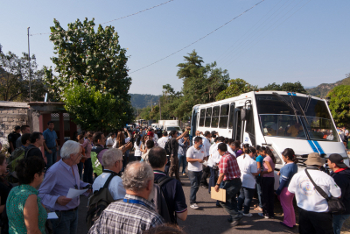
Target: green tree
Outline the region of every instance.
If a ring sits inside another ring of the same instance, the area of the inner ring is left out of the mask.
[[[191,115],[192,107],[197,104],[204,103],[213,102],[219,93],[227,88],[227,83],[229,79],[229,75],[227,71],[217,67],[216,61],[210,64],[203,65],[203,59],[194,51],[187,56],[184,56],[185,62],[177,65],[179,68],[177,75],[179,78],[183,80],[183,85],[181,93],[182,95],[175,99],[172,105],[174,115],[183,120],[188,120]]]
[[[115,117],[115,113],[120,105],[122,105],[121,101],[115,99],[111,93],[102,93],[93,86],[92,87],[88,87],[75,81],[70,87],[65,89],[64,95],[65,101],[65,108],[70,114],[75,123],[80,125],[82,129],[98,131],[108,131],[119,128],[123,121],[123,120]],[[100,111],[102,109],[105,111]]]
[[[58,21],[54,18],[54,25],[51,29],[50,39],[54,45],[54,52],[57,56],[50,58],[55,65],[54,71],[51,67],[46,69],[46,80],[49,85],[50,97],[54,100],[60,100],[65,101],[65,92],[75,86],[75,83],[88,87],[112,99],[117,100],[117,102],[111,102],[119,106],[112,108],[115,117],[103,120],[114,124],[114,119],[125,120],[126,122],[119,122],[119,127],[122,127],[127,122],[133,120],[133,112],[128,91],[131,83],[131,79],[128,74],[126,50],[119,45],[119,37],[113,26],[107,26],[104,28],[100,25],[95,29],[94,18],[90,21],[86,18],[82,23],[78,18],[74,23],[68,24],[67,31],[63,29]],[[104,107],[91,103],[95,108],[95,112],[103,113],[107,110]],[[80,108],[66,104],[66,109],[73,113],[77,113]],[[84,120],[87,124],[95,119],[87,115]],[[110,126],[107,124],[101,124],[101,126]]]
[[[20,57],[10,51],[6,54],[0,51],[0,100],[9,101],[29,101],[30,92],[29,91],[30,82],[29,75],[29,67],[28,54],[24,53],[23,52],[22,57]],[[44,74],[43,69],[39,70],[37,69],[38,67],[35,55],[32,55],[31,58],[30,65],[32,81],[31,83],[32,93],[32,101],[44,101],[44,94],[46,91],[43,80]]]
[[[328,95],[326,96],[330,98],[329,107],[333,116],[334,120],[338,126],[343,126],[350,127],[350,95],[349,97],[350,89],[350,85],[339,85],[334,88],[328,93]]]
[[[217,95],[216,98],[217,101],[233,97],[237,96],[243,93],[249,92],[257,89],[257,87],[250,84],[244,80],[239,78],[237,78],[228,81],[230,85],[224,90]]]
[[[301,93],[306,94],[307,93],[305,89],[302,84],[299,81],[294,83],[290,82],[285,82],[281,84],[283,85],[276,84],[275,82],[264,87],[259,90],[264,90],[285,91],[290,92]]]

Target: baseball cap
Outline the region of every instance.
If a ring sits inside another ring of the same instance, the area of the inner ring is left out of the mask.
[[[337,167],[342,168],[347,168],[347,166],[345,163],[344,165],[343,158],[341,155],[334,153],[336,154],[332,154],[329,156],[329,160],[333,163],[335,163]]]
[[[150,131],[147,133],[147,136],[151,136],[152,138],[154,135],[154,133]]]
[[[325,159],[321,158],[320,154],[316,153],[310,153],[308,156],[308,158],[304,163],[309,166],[323,166],[324,163],[325,165]]]

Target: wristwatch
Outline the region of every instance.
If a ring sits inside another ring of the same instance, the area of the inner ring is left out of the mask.
[[[219,186],[221,185],[219,184],[215,184]]]

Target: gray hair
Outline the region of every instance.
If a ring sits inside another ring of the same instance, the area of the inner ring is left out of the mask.
[[[60,151],[60,155],[62,159],[65,159],[70,158],[70,155],[79,153],[81,149],[81,145],[77,142],[71,140],[67,140],[63,145]]]
[[[102,162],[104,167],[110,167],[114,165],[116,161],[122,160],[123,156],[123,154],[121,150],[116,148],[111,148],[104,152],[102,158]]]
[[[149,181],[153,181],[154,179],[154,174],[152,169],[150,165],[144,162],[141,162],[135,161],[128,164],[122,176],[123,185],[126,190],[130,190],[136,192],[140,191],[147,187]]]

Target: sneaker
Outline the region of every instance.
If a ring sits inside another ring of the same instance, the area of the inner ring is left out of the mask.
[[[232,221],[231,223],[231,227],[232,227],[236,226],[240,224],[240,221]]]
[[[194,203],[190,205],[190,208],[194,209],[198,209],[199,208],[197,204],[195,203]]]
[[[242,213],[244,215],[242,216],[251,217],[254,215],[252,213],[248,213],[248,214]]]
[[[262,213],[258,213],[258,215],[265,218],[265,219],[269,219],[269,216],[265,215]]]

